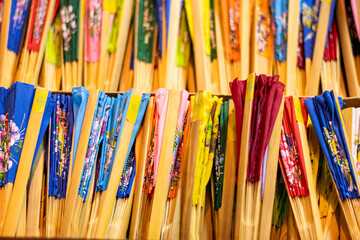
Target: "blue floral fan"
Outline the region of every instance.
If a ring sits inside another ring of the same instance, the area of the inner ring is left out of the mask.
[[[344,130],[342,126],[343,122],[342,116],[340,110],[340,105],[336,99],[333,92],[325,91],[322,95],[307,99],[305,101],[306,106],[321,146],[323,152],[327,160],[328,166],[337,188],[342,201],[348,198],[353,199],[359,198],[358,191],[358,187],[356,181],[353,167],[345,138]]]
[[[130,141],[126,159],[123,171],[121,177],[119,187],[117,193],[117,197],[121,198],[125,198],[129,197],[135,175],[135,169],[136,165],[134,149],[134,145],[135,139],[141,124],[146,111],[147,106],[150,98],[150,94],[143,94],[138,112],[136,120],[134,126]]]
[[[5,102],[5,106],[2,110],[4,111],[0,116],[1,133],[0,158],[0,187],[4,186],[7,182],[14,183],[15,178],[23,145],[23,141],[25,136],[34,95],[34,86],[20,82],[16,82],[7,90],[5,100],[4,97],[5,94],[3,88],[1,91],[1,100]]]
[[[59,199],[65,198],[66,194],[69,171],[72,142],[74,123],[73,104],[72,97],[58,94],[59,95],[55,95],[56,101],[56,106],[52,112],[50,129],[49,152],[49,172],[48,195],[53,196]]]
[[[110,108],[111,98],[106,96],[104,92],[100,91],[97,101],[97,106],[95,110],[95,114],[92,121],[92,125],[90,133],[90,136],[87,149],[82,173],[80,185],[78,191],[79,194],[83,197],[84,201],[86,201],[88,194],[90,183],[93,176],[94,169],[96,168],[96,161],[99,147],[103,139],[103,133],[102,129],[105,123],[106,127],[106,119],[110,112]]]

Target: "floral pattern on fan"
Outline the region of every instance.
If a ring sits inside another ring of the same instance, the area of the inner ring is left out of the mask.
[[[91,38],[97,37],[98,38],[100,37],[101,31],[101,2],[99,1],[97,2],[95,2],[91,10],[90,8],[88,12],[90,33]]]
[[[16,9],[13,17],[14,23],[13,27],[16,28],[21,29],[24,23],[25,23],[25,19],[24,15],[29,3],[30,3],[30,0],[18,0],[16,4]]]
[[[110,166],[112,162],[114,151],[115,153],[116,143],[117,145],[118,136],[121,127],[120,124],[122,117],[123,113],[121,112],[121,108],[119,109],[119,113],[117,116],[117,126],[116,133],[114,133],[114,129],[113,128],[111,132],[107,132],[106,134],[106,138],[111,140],[107,140],[106,142],[109,142],[107,149],[105,164],[105,169],[104,167],[105,172],[109,173],[110,171]]]
[[[182,146],[182,142],[179,142],[182,140],[183,136],[183,131],[180,127],[178,124],[176,127],[175,138],[173,146],[173,155],[175,155],[175,161],[172,163],[171,168],[171,175],[168,198],[169,196],[174,194],[170,194],[170,192],[174,192],[178,185],[180,180],[180,167],[182,159],[180,153]]]
[[[87,151],[85,159],[84,170],[84,171],[80,184],[79,194],[81,190],[81,194],[85,196],[87,193],[87,185],[86,183],[90,180],[95,162],[95,156],[97,154],[93,154],[96,148],[98,143],[97,142],[99,134],[98,133],[100,126],[100,119],[96,117],[94,121]]]
[[[33,32],[33,37],[34,37],[36,41],[40,41],[40,40],[42,33],[46,15],[47,12],[48,0],[40,0],[39,3],[39,5],[36,11],[36,15]]]
[[[221,152],[221,135],[224,134],[220,131],[218,132],[217,143],[217,147],[215,151],[216,151],[214,162],[213,172],[214,180],[214,195],[215,195],[219,194],[220,189],[220,185],[224,184],[221,181],[224,174],[225,152]],[[217,207],[216,210],[218,209]]]
[[[240,1],[236,0],[234,1],[230,1],[229,12],[229,34],[231,53],[231,60],[238,61],[240,58],[240,45],[239,32],[240,12]]]
[[[145,174],[144,179],[143,192],[147,193],[150,195],[151,195],[153,187],[154,177],[154,144],[153,135],[150,144],[150,146],[146,163]]]
[[[73,128],[74,124],[72,104],[72,100],[71,96],[66,96],[59,93],[56,97],[56,104],[54,110],[52,110],[51,123],[50,121],[49,132],[48,161],[47,159],[48,167],[48,190],[47,192],[48,196],[54,197],[58,199],[63,199],[66,195],[70,164],[70,160],[72,147]]]
[[[10,148],[14,146],[17,153],[22,148],[24,133],[25,135],[25,129],[19,128],[13,120],[8,121],[8,115],[0,115],[0,183],[5,183],[6,173],[10,170],[14,163],[19,164],[12,157],[10,152]],[[25,115],[24,118],[25,120]]]
[[[288,1],[272,0],[271,1],[271,14],[273,35],[274,49],[274,56],[276,61],[282,61],[280,62],[286,61],[287,47],[287,33],[288,11]]]
[[[100,57],[101,34],[102,28],[101,24],[102,20],[102,0],[90,0],[86,2],[86,6],[85,11],[86,11],[85,18],[85,53],[84,57],[86,62],[98,62]]]
[[[330,121],[329,123],[331,131],[330,131],[325,127],[323,127],[323,133],[326,144],[327,143],[330,150],[331,155],[333,159],[332,160],[337,163],[340,167],[343,175],[346,180],[348,188],[348,191],[352,191],[356,188],[355,187],[353,179],[351,175],[351,170],[349,165],[349,161],[346,157],[346,155],[344,151],[340,146],[339,142],[335,133],[332,126],[332,122]]]
[[[60,11],[62,23],[63,41],[64,39],[63,47],[65,52],[69,51],[70,47],[70,42],[72,38],[72,34],[74,34],[77,30],[77,18],[75,12],[74,14],[74,9],[72,5],[68,5],[70,6],[66,6],[62,7],[61,11]]]
[[[299,161],[299,155],[293,133],[289,135],[286,134],[283,125],[281,129],[280,148],[280,155],[285,174],[287,179],[286,180],[288,183],[289,192],[296,196],[297,193],[301,192],[301,188],[307,188],[302,183],[303,177]]]
[[[71,146],[67,143],[69,140],[68,131],[69,133],[69,123],[67,120],[69,117],[69,113],[66,113],[66,109],[62,108],[58,97],[56,108],[56,109],[55,140],[54,142],[55,146],[55,150],[54,148],[55,153],[59,152],[60,154],[60,159],[56,174],[58,175],[59,179],[66,177],[67,173],[65,168],[67,167],[71,152]]]
[[[270,23],[270,19],[262,12],[260,10],[258,14],[257,25],[257,31],[256,38],[258,45],[258,52],[261,53],[265,51],[267,46],[269,45],[268,39],[270,35],[270,31],[269,27]]]
[[[123,172],[121,176],[119,187],[121,193],[120,194],[121,196],[126,198],[129,197],[128,191],[131,190],[132,183],[131,179],[133,179],[135,174],[135,168],[136,163],[134,147],[133,148],[130,153],[128,159],[125,164]]]
[[[107,121],[109,117],[111,107],[109,102],[111,102],[109,97],[105,96],[105,93],[101,92],[98,101],[98,103],[92,126],[91,128],[89,141],[87,147],[81,179],[81,180],[78,192],[85,199],[87,198],[91,179],[93,176],[93,172],[96,167],[96,163],[98,154],[98,150],[101,143],[103,139],[105,133],[104,128],[104,124],[106,128]]]

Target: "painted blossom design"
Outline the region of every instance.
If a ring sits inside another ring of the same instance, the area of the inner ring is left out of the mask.
[[[16,8],[15,12],[13,16],[13,28],[16,29],[21,29],[25,22],[25,17],[26,11],[30,2],[30,0],[18,0],[16,4]]]
[[[155,127],[152,132],[152,135],[149,149],[146,164],[144,177],[143,192],[150,194],[148,195],[151,195],[153,189],[154,173],[154,135]]]
[[[33,37],[34,37],[36,41],[40,41],[45,20],[47,9],[48,4],[48,0],[40,0],[39,5],[36,11],[35,24],[34,22]]]
[[[266,16],[264,12],[260,11],[258,11],[257,28],[256,40],[258,44],[258,52],[261,53],[265,51],[267,46],[268,46],[268,39],[270,35],[270,28],[269,30],[270,22],[270,18]]]
[[[283,125],[281,129],[280,148],[280,156],[283,168],[286,176],[286,180],[288,183],[289,191],[292,196],[301,196],[304,189],[308,188],[307,187],[304,182],[303,175],[302,171],[301,171],[299,154],[297,149],[297,145],[293,133],[287,134],[286,133]]]
[[[91,133],[86,154],[83,173],[81,179],[79,192],[82,196],[86,196],[87,192],[87,183],[88,181],[89,183],[95,161],[95,155],[97,154],[93,154],[98,144],[98,138],[100,135],[98,134],[99,128],[100,130],[101,120],[97,117],[96,117],[93,124]]]
[[[303,28],[302,24],[299,25],[298,38],[297,56],[297,67],[304,69],[305,67],[304,50],[304,43]]]
[[[278,61],[285,61],[286,59],[287,43],[287,33],[288,11],[288,1],[271,0],[272,22],[272,27],[274,47],[275,60]]]
[[[131,180],[134,176],[135,172],[135,152],[133,147],[128,158],[122,174],[121,176],[120,185],[120,192],[121,197],[129,197],[129,190],[131,190]]]
[[[175,160],[171,165],[171,175],[169,193],[169,197],[171,192],[175,190],[175,183],[176,185],[180,178],[180,172],[181,156],[179,156],[179,151],[181,151],[181,145],[179,145],[183,143],[180,142],[183,136],[183,132],[179,125],[176,126],[174,145],[173,143],[173,155],[176,155]]]
[[[310,28],[312,27],[313,17],[313,11],[312,7],[308,6],[305,2],[303,2],[302,9],[302,24],[307,27]]]
[[[111,172],[110,171],[110,166],[112,162],[113,157],[115,150],[119,132],[120,132],[120,124],[122,117],[123,113],[121,111],[121,107],[117,116],[117,126],[115,134],[113,128],[111,132],[107,132],[106,135],[106,142],[108,143],[106,157],[105,162],[105,166],[104,171],[107,173]]]
[[[83,171],[82,173],[80,185],[78,193],[83,197],[86,198],[92,175],[94,168],[97,155],[98,148],[101,141],[100,139],[104,136],[106,127],[107,121],[109,117],[111,107],[108,102],[103,105],[100,103],[96,111],[96,114],[93,122],[89,140],[86,154],[85,158]]]
[[[55,147],[54,152],[60,155],[59,163],[58,163],[56,175],[60,178],[65,174],[65,170],[66,162],[67,161],[66,156],[70,154],[68,153],[67,153],[65,148],[68,135],[68,124],[66,124],[66,114],[65,110],[61,109],[59,99],[58,99],[56,107],[56,116],[55,121],[56,121],[55,125],[56,127],[54,131],[55,133],[55,139],[54,143]]]
[[[153,22],[155,21],[155,15],[153,9],[154,7],[151,1],[145,0],[144,3],[143,20],[142,27],[145,34],[144,35],[144,44],[148,44],[152,36],[155,29]],[[151,7],[151,11],[150,9]]]
[[[93,4],[92,8],[89,8],[88,12],[89,24],[90,34],[91,38],[100,38],[101,30],[101,1],[96,1],[98,2],[93,2]]]
[[[240,1],[234,1],[234,5],[230,7],[229,12],[229,27],[230,41],[230,45],[232,52],[232,60],[237,60],[238,56],[240,52],[240,48],[239,43],[240,45],[239,32],[239,27],[238,27],[240,19]]]
[[[65,52],[69,51],[70,47],[70,42],[72,38],[72,35],[76,33],[77,29],[77,17],[75,13],[74,14],[74,9],[72,5],[68,5],[70,6],[63,6],[60,12],[62,23],[63,41],[64,39],[63,47]]]
[[[0,183],[2,184],[5,182],[6,174],[11,168],[14,163],[18,164],[11,154],[10,149],[15,146],[14,150],[17,152],[22,148],[23,141],[23,137],[25,133],[25,129],[22,129],[22,126],[18,127],[14,121],[9,119],[8,114],[4,115],[0,115]],[[25,118],[25,113],[24,115],[23,121]]]
[[[344,151],[341,147],[340,145],[337,137],[332,126],[332,122],[330,121],[329,123],[330,127],[330,131],[325,127],[323,127],[323,134],[325,141],[327,144],[331,154],[333,162],[340,166],[341,170],[342,173],[346,181],[348,187],[348,191],[352,191],[356,188],[355,187],[354,181],[351,175],[351,171],[350,167],[349,162]]]
[[[50,134],[52,143],[49,147],[49,173],[50,171],[49,178],[49,188],[48,195],[56,197],[57,199],[61,199],[66,196],[67,186],[67,181],[69,173],[69,168],[71,153],[72,141],[73,119],[72,108],[71,110],[72,103],[71,98],[61,95],[57,95],[55,108],[51,118],[52,124],[51,122],[50,128],[51,134]]]
[[[225,157],[224,153],[221,152],[221,134],[222,134],[219,130],[217,138],[217,145],[215,151],[215,156],[213,168],[214,184],[214,195],[216,196],[221,193],[219,192],[221,191],[220,187],[223,183],[220,181],[223,179],[224,169]]]

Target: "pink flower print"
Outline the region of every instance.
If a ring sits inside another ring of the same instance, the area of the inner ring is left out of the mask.
[[[13,162],[11,161],[7,161],[5,169],[5,172],[9,171],[11,168],[13,164]]]
[[[108,117],[106,116],[105,115],[101,130],[101,136],[103,136],[105,134],[106,130],[106,124],[108,120]],[[106,136],[104,137],[107,137],[107,133]]]
[[[280,152],[281,158],[285,159],[286,157],[286,155],[285,150],[280,150]],[[279,144],[281,145],[280,148],[283,148],[281,143]]]
[[[12,147],[16,142],[18,142],[20,139],[20,135],[21,137],[19,130],[19,129],[14,122],[11,121],[10,124],[11,124],[10,129],[10,142]]]
[[[100,122],[98,117],[97,116],[94,122],[93,129],[93,134],[95,135],[97,130],[99,127]]]
[[[93,2],[93,6],[90,6],[89,12],[90,34],[91,38],[95,38],[94,37],[98,38],[100,37],[101,13],[101,1],[96,1],[98,2]]]
[[[37,9],[37,13],[35,21],[34,29],[33,33],[34,37],[38,42],[40,39],[43,28],[44,23],[47,9],[48,1],[49,0],[41,0],[39,4],[39,8]]]
[[[6,134],[6,132],[4,128],[3,129],[1,125],[0,128],[0,142],[1,144],[2,140]]]
[[[4,159],[5,155],[4,157],[4,152],[0,150],[0,173],[5,173],[4,164]]]

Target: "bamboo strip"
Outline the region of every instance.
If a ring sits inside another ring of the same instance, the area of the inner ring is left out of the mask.
[[[20,212],[19,222],[18,222],[15,236],[18,237],[25,237],[26,233],[26,208],[27,210],[26,201],[26,192],[21,202],[22,202],[20,209],[21,209]]]
[[[266,176],[264,188],[264,195],[262,201],[261,215],[260,222],[259,235],[259,239],[270,239],[271,228],[273,209],[274,200],[275,196],[276,180],[278,164],[280,136],[281,131],[283,111],[284,105],[284,101],[282,101],[277,118],[276,118],[272,134],[269,143],[269,148],[266,172]]]
[[[179,79],[174,78],[176,72],[178,67],[176,65],[176,59],[178,35],[180,22],[181,12],[181,1],[179,0],[172,0],[170,6],[170,13],[171,19],[170,17],[169,27],[167,47],[166,68],[165,83],[165,88],[176,89],[178,89],[175,87],[178,80]]]
[[[323,239],[323,232],[320,220],[320,215],[317,203],[316,194],[316,190],[314,184],[311,184],[314,182],[312,173],[311,168],[312,170],[309,148],[307,142],[307,138],[306,131],[304,123],[298,122],[301,141],[302,141],[304,159],[305,161],[306,174],[308,183],[309,194],[310,204],[310,208],[313,220],[315,225],[316,235],[315,235],[317,239]]]
[[[0,51],[2,53],[6,53],[0,55],[0,80],[1,86],[3,86],[7,88],[10,87],[11,81],[6,80],[2,77],[3,75],[5,65],[4,63],[7,59],[5,58],[7,51],[8,32],[9,26],[11,7],[11,1],[4,1],[3,4],[3,8],[1,30]]]
[[[339,239],[340,235],[340,221],[339,217],[340,213],[340,208],[339,206],[335,209],[337,210],[333,213],[332,213],[330,226],[328,231],[324,232],[324,239],[330,240],[331,239]]]
[[[190,239],[191,221],[191,217],[196,214],[192,214],[192,203],[194,183],[195,170],[196,166],[197,150],[198,141],[199,137],[200,121],[198,120],[191,122],[189,132],[189,136],[188,141],[186,145],[184,161],[183,181],[180,182],[181,186],[183,190],[182,194],[181,207],[182,205],[181,213],[182,219],[181,217],[181,222],[180,239]]]
[[[128,40],[127,36],[132,33],[130,31],[131,20],[133,13],[134,4],[134,0],[126,0],[123,4],[123,8],[122,13],[119,35],[117,43],[117,48],[115,57],[114,68],[115,70],[111,77],[110,82],[110,84],[108,90],[111,91],[117,91],[119,87],[119,81],[124,59],[126,50],[126,43]],[[135,4],[138,4],[137,0]],[[135,23],[136,25],[136,29],[137,27],[137,23]]]
[[[103,9],[102,16],[102,24],[101,39],[100,54],[99,63],[100,61],[98,73],[97,85],[99,89],[105,91],[105,83],[104,79],[106,79],[106,75],[109,63],[109,54],[107,46],[108,46],[112,23],[111,18],[112,18],[114,14],[105,9]]]
[[[196,73],[196,83],[197,91],[211,89],[210,57],[205,54],[203,45],[205,41],[203,33],[203,24],[201,15],[202,11],[200,1],[195,0],[191,0],[192,6],[192,18],[197,20],[193,22],[194,36],[193,45],[195,61]]]
[[[78,59],[76,68],[77,70],[76,86],[78,86],[87,85],[83,82],[84,78],[86,81],[86,72],[84,68],[84,49],[85,29],[85,1],[87,0],[80,0],[80,18],[79,22],[78,43]]]
[[[41,204],[43,177],[44,168],[45,150],[45,141],[43,141],[38,152],[37,157],[39,160],[34,173],[34,176],[30,184],[28,195],[28,202],[27,200],[28,206],[26,220],[26,237],[41,237],[40,230],[40,222],[41,218],[40,213]]]
[[[223,31],[221,23],[220,1],[221,0],[215,0],[214,3],[214,11],[215,23],[216,45],[219,73],[219,81],[220,79],[219,85],[219,89],[221,94],[227,94],[230,92],[229,89],[229,82],[231,81],[230,74],[230,62],[226,60],[225,55],[224,42],[222,37],[223,35]]]
[[[347,24],[347,20],[344,0],[338,0],[335,11],[336,11],[336,17],[340,40],[342,53],[345,69],[348,88],[349,92],[349,96],[354,97],[360,95],[359,82],[359,76],[357,76],[354,59],[349,32]]]
[[[318,95],[320,79],[321,64],[323,57],[325,46],[326,38],[328,30],[328,24],[331,10],[332,0],[328,0],[326,1],[322,1],[321,3],[319,19],[316,32],[316,37],[312,62],[312,65],[310,75],[310,81],[306,85],[306,94],[310,96]]]
[[[190,57],[188,68],[187,86],[188,91],[191,92],[196,92],[196,82],[194,64],[193,57]]]
[[[119,88],[120,91],[127,91],[132,87],[133,83],[134,72],[130,69],[132,53],[133,49],[134,33],[134,27],[133,24],[130,28],[124,58],[124,60],[119,81],[120,81]],[[114,90],[117,91],[117,88]]]
[[[238,68],[240,71],[240,76],[234,76],[236,77],[240,77],[240,79],[244,79],[248,77],[250,68],[250,47],[249,49],[250,43],[250,22],[251,24],[250,16],[251,10],[250,5],[250,1],[241,1],[241,5],[240,10],[241,11],[239,24],[240,34],[240,64],[235,65],[234,68]]]
[[[296,95],[296,89],[297,85],[295,75],[296,75],[297,61],[297,53],[298,41],[299,25],[300,10],[299,12],[300,4],[301,0],[293,0],[289,2],[288,20],[287,47],[287,54],[286,85],[287,83],[286,90],[286,95]]]

